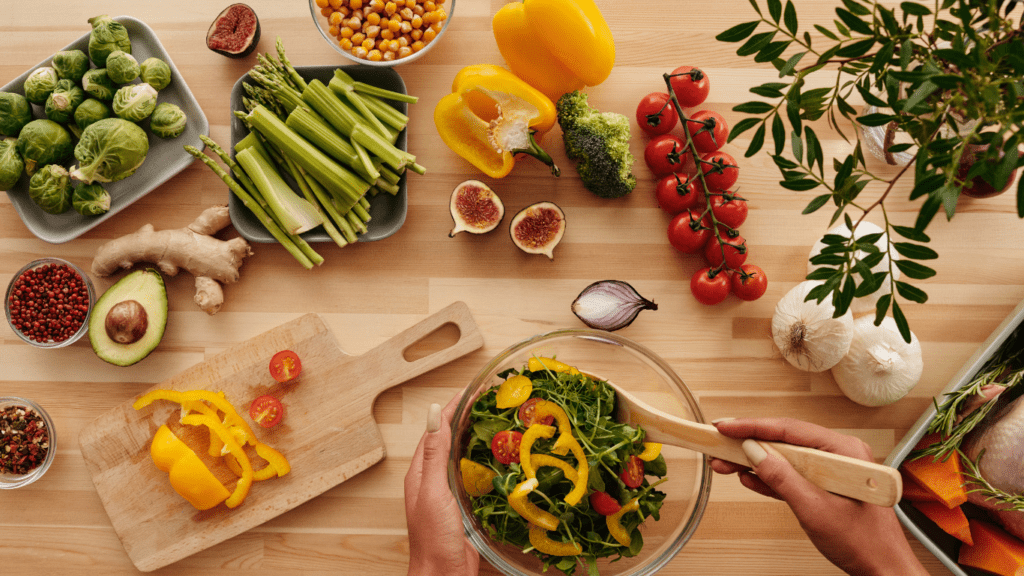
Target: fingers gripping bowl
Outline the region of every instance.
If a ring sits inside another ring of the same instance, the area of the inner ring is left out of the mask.
[[[506,575],[559,574],[556,557],[545,574],[544,563],[536,553],[524,553],[524,547],[500,543],[490,535],[491,528],[474,513],[474,499],[469,496],[460,469],[460,461],[467,453],[474,423],[471,413],[473,405],[480,397],[503,382],[509,369],[523,370],[532,358],[555,358],[578,369],[585,375],[612,382],[672,414],[698,422],[705,421],[695,398],[667,363],[645,347],[623,337],[597,330],[562,330],[530,338],[508,348],[489,362],[469,385],[459,403],[452,424],[453,437],[449,465],[449,483],[458,503],[464,526],[471,541],[485,559]],[[704,455],[666,445],[662,451],[667,471],[666,480],[654,489],[666,494],[659,511],[660,520],[648,516],[639,528],[643,546],[636,555],[612,561],[616,556],[596,559],[596,565],[600,575],[636,576],[653,574],[675,557],[693,534],[703,514],[710,492],[710,469]],[[590,480],[586,493],[575,507],[581,515],[592,507],[589,496],[597,490]],[[565,563],[577,562],[575,574],[587,574],[587,565],[582,555]],[[648,476],[653,485],[659,478]]]

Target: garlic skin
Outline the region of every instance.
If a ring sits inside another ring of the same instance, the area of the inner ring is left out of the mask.
[[[820,281],[804,281],[789,291],[777,304],[772,321],[772,335],[774,342],[788,362],[799,369],[811,372],[822,372],[828,370],[840,362],[847,353],[853,338],[853,317],[850,311],[838,318],[832,318],[835,309],[828,297],[819,304],[815,301],[804,302],[809,291],[824,283]]]
[[[880,288],[873,293],[866,296],[854,299],[850,308],[854,315],[858,315],[869,312],[873,312],[879,299],[884,295],[891,293],[891,286],[887,278]],[[856,228],[855,238],[860,238],[867,235],[883,232],[882,236],[875,244],[884,254],[888,248],[888,235],[884,233],[883,229],[874,223],[863,221]],[[810,259],[820,254],[826,244],[819,239],[813,246],[808,257],[807,270],[808,274],[821,267],[810,263]],[[826,233],[850,238],[851,230],[844,224],[840,224]],[[870,269],[875,273],[885,271],[889,271],[890,263],[889,255],[885,255],[879,263]],[[901,276],[900,270],[893,266],[892,272],[894,280],[899,280]],[[855,254],[856,259],[862,259],[868,256],[866,252],[858,250]],[[900,260],[899,254],[893,249],[892,254],[893,260]]]
[[[887,316],[879,326],[874,326],[874,316],[863,316],[854,321],[854,337],[848,353],[832,370],[832,374],[841,391],[851,400],[864,406],[875,407],[891,404],[905,396],[920,380],[923,370],[923,360],[920,342],[912,332],[910,344],[905,342],[894,319]]]

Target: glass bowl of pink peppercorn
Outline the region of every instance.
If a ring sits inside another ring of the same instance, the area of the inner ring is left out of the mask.
[[[81,338],[88,330],[89,315],[95,302],[95,290],[90,278],[79,268],[70,262],[56,258],[43,258],[31,262],[15,273],[8,286],[4,302],[6,318],[15,334],[31,345],[42,348],[57,348],[67,346]]]

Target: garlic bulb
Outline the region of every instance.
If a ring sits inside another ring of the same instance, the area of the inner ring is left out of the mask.
[[[861,405],[874,407],[890,404],[905,396],[920,380],[923,370],[923,361],[920,343],[912,332],[910,344],[904,341],[893,318],[887,316],[879,326],[874,326],[874,316],[864,316],[854,321],[854,336],[848,354],[832,369],[832,373],[841,391],[853,401]]]
[[[818,281],[804,281],[791,290],[777,303],[772,321],[772,338],[788,362],[805,371],[820,372],[830,369],[846,355],[853,337],[853,317],[850,311],[838,318],[832,318],[836,310],[827,297],[820,305],[815,300],[805,301],[808,293],[815,287],[824,283]]]
[[[875,310],[876,304],[880,297],[891,292],[891,285],[887,278],[880,288],[873,293],[866,296],[854,299],[851,305],[851,311],[857,315]],[[868,221],[862,221],[856,228],[855,238],[860,238],[867,235],[883,232],[882,228]],[[825,245],[824,241],[818,240],[813,246],[808,258],[807,270],[809,274],[820,267],[810,263],[810,259],[820,254]],[[838,235],[849,238],[851,234],[850,229],[844,224],[840,224],[827,232],[827,234]],[[890,264],[889,255],[885,255],[880,262],[870,269],[875,273],[889,270]],[[884,233],[875,244],[884,254],[888,248],[888,235]],[[856,259],[862,259],[868,256],[866,252],[858,250],[855,254]],[[895,281],[900,279],[900,270],[894,266],[892,271]],[[893,260],[899,260],[899,253],[892,251]]]

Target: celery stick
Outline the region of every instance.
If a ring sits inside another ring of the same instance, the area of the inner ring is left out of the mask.
[[[262,194],[274,213],[282,222],[286,231],[292,234],[299,234],[309,230],[323,223],[323,219],[314,206],[294,193],[272,166],[268,164],[262,156],[251,150],[247,149],[238,153],[236,158]]]
[[[410,103],[416,103],[418,98],[410,95],[381,88],[357,81],[340,69],[336,69],[333,77],[343,84],[351,85],[356,91],[373,96],[398,101]]]
[[[371,163],[364,162],[362,154],[346,139],[339,134],[316,114],[304,108],[295,108],[287,117],[285,124],[329,155],[350,167],[367,180],[372,181],[376,180],[380,174]]]
[[[386,191],[392,195],[396,195],[400,191],[400,187],[396,184],[392,184],[384,179],[385,178],[380,178],[374,183],[374,187],[380,190]]]
[[[344,215],[353,228],[355,228],[358,233],[362,234],[367,232],[367,229],[363,221],[353,211],[349,211]]]
[[[349,225],[345,217],[336,210],[333,200],[329,193],[310,175],[304,171],[301,167],[297,167],[300,175],[317,199],[340,230],[342,234],[349,243],[353,243],[357,241],[356,234]]]
[[[297,183],[304,196],[308,202],[319,209],[321,207],[310,187],[299,171],[300,169],[290,158],[284,158],[285,162],[289,171],[293,178]],[[330,218],[324,218],[323,226],[329,237],[333,239],[339,247],[345,247],[348,243],[346,239],[342,236],[332,222]]]
[[[361,94],[356,93],[357,96],[362,99],[365,105],[384,123],[399,131],[405,128],[409,122],[409,117],[381,100]]]
[[[357,204],[352,207],[351,211],[355,213],[360,220],[365,223],[370,221],[371,217],[367,210],[361,204]]]
[[[383,168],[379,170],[382,178],[383,179],[391,184],[397,185],[401,178],[401,174],[390,170],[391,169]]]
[[[376,180],[380,177],[380,172],[376,168],[372,160],[365,147],[355,142],[352,143],[353,148],[356,153],[361,165],[368,175],[371,174],[376,174],[376,178],[368,178],[368,180],[372,182]]]
[[[367,122],[369,126],[373,128],[384,138],[390,138],[391,134],[381,121],[368,107],[358,95],[352,89],[346,90],[342,89],[341,94],[361,116],[363,120]]]

